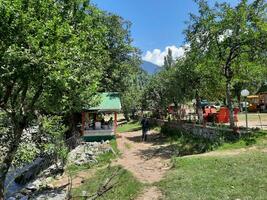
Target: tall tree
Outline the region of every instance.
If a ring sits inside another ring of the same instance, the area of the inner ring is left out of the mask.
[[[80,110],[83,104],[94,104],[93,97],[99,90],[99,83],[105,71],[101,68],[107,60],[114,62],[109,56],[112,52],[106,45],[108,40],[107,36],[112,29],[111,24],[107,24],[105,19],[111,17],[93,6],[87,0],[59,1],[49,0],[40,2],[25,0],[12,1],[2,0],[0,4],[0,14],[1,18],[0,25],[0,108],[7,118],[7,123],[0,123],[4,128],[5,132],[1,133],[0,142],[2,152],[0,164],[0,200],[4,199],[4,184],[7,173],[13,161],[22,140],[23,130],[29,126],[37,117],[38,113],[50,113],[65,114]],[[119,56],[126,56],[123,52]]]
[[[124,116],[127,121],[130,120],[130,113],[132,117],[134,117],[136,112],[137,111],[142,109],[142,99],[144,90],[149,78],[148,74],[145,72],[140,68],[137,72],[132,74],[128,75],[128,85],[125,89],[121,94],[122,108],[124,115]]]
[[[203,73],[208,72],[216,73],[218,78],[224,80],[227,103],[230,110],[230,126],[234,128],[234,123],[232,97],[231,92],[234,80],[242,78],[243,79],[250,79],[250,77],[261,77],[262,79],[263,72],[266,68],[266,57],[267,44],[266,19],[266,2],[263,0],[255,0],[250,4],[245,0],[241,0],[235,8],[226,3],[218,4],[217,2],[214,8],[210,8],[208,4],[205,0],[199,0],[197,2],[199,6],[199,16],[191,15],[191,20],[187,30],[186,31],[186,37],[187,41],[190,45],[190,51],[195,52],[199,59],[197,64]]]
[[[131,23],[116,15],[108,13],[106,17],[104,18],[104,22],[108,28],[106,34],[106,40],[105,47],[108,52],[108,56],[106,62],[101,66],[103,71],[103,75],[101,79],[101,91],[112,91],[123,92],[127,88],[128,84],[128,76],[132,74],[137,72],[141,63],[139,50],[132,46],[132,40],[130,36],[130,31]]]
[[[168,50],[168,52],[166,56],[164,58],[164,67],[166,67],[168,69],[172,67],[174,63],[173,54],[172,56],[172,51],[169,47]]]

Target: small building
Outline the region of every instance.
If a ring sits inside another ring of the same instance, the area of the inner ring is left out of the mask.
[[[259,102],[262,107],[261,109],[264,111],[267,111],[267,83],[265,83],[259,90],[257,94],[259,95]]]
[[[108,140],[114,138],[115,138],[115,134],[117,126],[117,115],[121,110],[121,104],[120,100],[119,93],[114,92],[111,92],[107,93],[101,93],[100,96],[100,102],[98,106],[92,107],[85,107],[82,112],[82,123],[81,130],[82,136],[85,141],[95,141]]]
[[[258,111],[259,99],[259,95],[249,95],[248,97],[247,95],[247,100],[249,105],[248,106],[248,111],[251,112],[256,112]]]

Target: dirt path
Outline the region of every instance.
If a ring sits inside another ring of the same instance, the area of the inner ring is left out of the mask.
[[[160,152],[159,149],[164,146],[161,139],[157,133],[151,133],[148,137],[148,142],[141,142],[141,130],[136,132],[132,132],[120,134],[117,139],[118,147],[122,154],[121,157],[114,163],[121,165],[126,169],[132,172],[137,179],[143,183],[151,184],[160,181],[163,177],[166,172],[170,167],[170,154]],[[137,200],[155,200],[162,199],[162,193],[157,187],[153,186],[148,186],[145,190],[142,195],[137,198]]]

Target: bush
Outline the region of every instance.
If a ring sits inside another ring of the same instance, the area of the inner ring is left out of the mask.
[[[175,145],[178,150],[179,148],[179,156],[189,155],[194,154],[202,153],[213,150],[222,144],[224,140],[221,136],[213,138],[205,138],[199,135],[193,135],[192,133],[184,131],[174,126],[171,126],[171,124],[165,123],[161,128],[161,133],[170,139],[172,143],[176,143]]]
[[[179,129],[175,127],[171,127],[168,123],[165,123],[161,128],[160,133],[168,137],[179,138],[183,135],[182,131]]]

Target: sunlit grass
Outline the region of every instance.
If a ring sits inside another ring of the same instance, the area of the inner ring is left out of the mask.
[[[267,198],[267,158],[266,153],[255,152],[253,153],[244,153],[236,156],[204,157],[205,156],[197,157],[191,157],[177,158],[173,160],[174,168],[169,173],[165,179],[159,183],[160,189],[164,192],[166,199],[181,200],[195,199],[193,200],[229,199],[263,200]]]
[[[125,124],[118,126],[117,131],[118,133],[131,132],[132,132],[136,131],[141,130],[141,125],[139,121],[133,121],[129,122]]]

